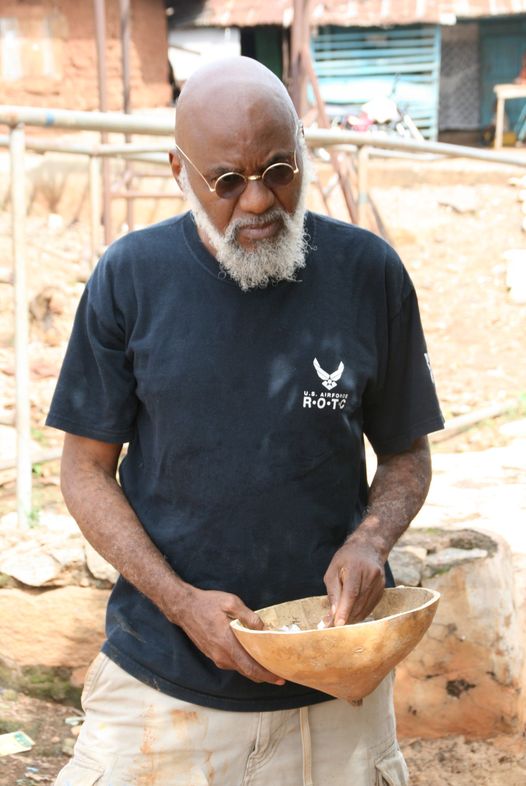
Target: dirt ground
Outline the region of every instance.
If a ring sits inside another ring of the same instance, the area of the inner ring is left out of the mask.
[[[506,264],[501,252],[525,246],[518,190],[507,182],[515,169],[462,162],[417,164],[386,161],[372,165],[372,192],[394,243],[415,282],[437,384],[446,419],[499,402],[513,402],[499,421],[526,413],[526,304],[512,303],[506,285]],[[73,313],[87,274],[89,251],[87,227],[77,222],[67,227],[42,215],[28,219],[28,281],[31,305],[31,345],[30,349],[32,434],[35,450],[59,447],[61,437],[43,425],[63,353]],[[524,786],[526,782],[526,738],[473,741],[451,738],[437,741],[407,740],[403,746],[412,775],[412,786]],[[48,783],[67,757],[61,753],[64,740],[73,740],[65,719],[75,714],[73,709],[0,690],[0,732],[24,729],[36,742],[32,751],[0,759],[0,786]],[[12,287],[0,282],[0,411],[7,415],[14,409],[14,371]],[[58,462],[41,463],[35,467],[34,517],[44,508],[63,510],[58,490]],[[435,446],[434,450],[480,450],[506,438],[497,434],[496,420],[487,420],[452,440]],[[0,454],[0,515],[14,509],[14,470],[4,465],[14,453],[13,431],[3,427]],[[10,260],[9,213],[0,211],[0,260]],[[9,274],[1,269],[0,281]]]

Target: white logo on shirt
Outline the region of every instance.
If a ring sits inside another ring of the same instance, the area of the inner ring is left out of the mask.
[[[330,411],[343,410],[346,406],[349,395],[349,393],[321,392],[312,391],[305,390],[303,397],[303,409],[314,409]],[[336,387],[344,371],[344,365],[342,361],[336,370],[331,373],[325,372],[315,357],[313,364],[318,376],[322,381],[322,385],[330,392]]]
[[[344,368],[343,362],[340,363],[336,371],[330,374],[322,369],[316,358],[314,358],[313,364],[319,377],[322,381],[323,386],[328,390],[331,390],[337,386],[337,382],[341,378]]]
[[[424,353],[425,360],[428,367],[431,379],[433,383],[435,385],[435,381],[432,368],[430,359],[428,353]]]

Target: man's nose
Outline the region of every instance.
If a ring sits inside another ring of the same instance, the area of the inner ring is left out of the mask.
[[[239,198],[238,206],[244,213],[263,214],[273,206],[275,202],[275,195],[264,183],[261,178],[253,180],[249,180],[245,189]]]

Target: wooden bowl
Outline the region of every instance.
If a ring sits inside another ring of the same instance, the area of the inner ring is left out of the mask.
[[[382,598],[366,621],[333,628],[317,629],[317,625],[330,610],[327,596],[310,597],[268,607],[257,611],[266,626],[265,630],[252,630],[244,627],[237,619],[230,623],[236,637],[249,654],[260,664],[276,675],[289,681],[310,687],[341,699],[356,701],[371,693],[394,666],[400,662],[419,642],[433,620],[440,596],[438,592],[425,588],[401,586],[384,590]],[[276,630],[292,624],[300,626],[298,632]]]

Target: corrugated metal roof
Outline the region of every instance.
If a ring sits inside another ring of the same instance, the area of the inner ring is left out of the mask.
[[[312,0],[312,20],[315,25],[333,24],[343,26],[383,26],[425,23],[454,24],[457,19],[512,15],[526,12],[526,0]],[[254,0],[185,0],[181,3],[174,3],[174,23],[179,26],[250,27],[258,25],[276,25],[290,27],[293,15],[293,0],[266,0],[260,3]]]

